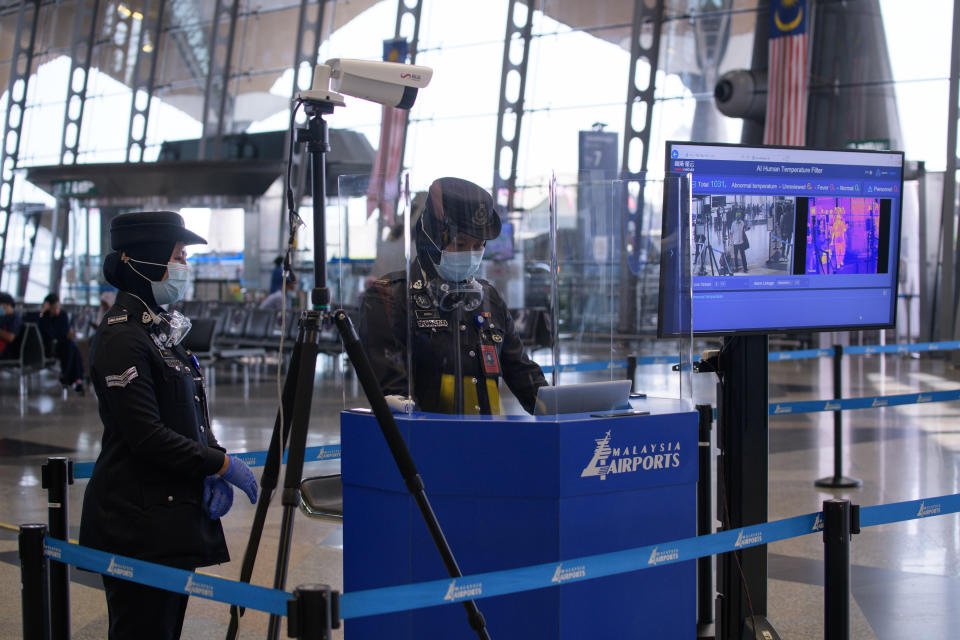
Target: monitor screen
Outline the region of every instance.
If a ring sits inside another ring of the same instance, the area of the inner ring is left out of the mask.
[[[486,241],[484,254],[484,258],[495,260],[508,260],[512,258],[514,254],[513,223],[509,222],[503,222],[500,235],[496,238]]]
[[[896,313],[903,172],[903,152],[854,151],[696,143],[671,141],[666,144],[666,167],[669,174],[690,174],[691,280],[693,334],[704,335],[893,327]],[[661,336],[684,334],[677,303],[661,296],[659,330]],[[684,271],[664,262],[675,258],[676,252],[662,252],[661,291],[677,291],[676,283],[664,282]],[[670,218],[686,208],[664,206],[664,229],[679,228],[679,221]]]

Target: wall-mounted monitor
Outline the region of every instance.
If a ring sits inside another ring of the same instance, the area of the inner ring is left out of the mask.
[[[503,222],[501,232],[497,238],[487,241],[485,247],[484,258],[498,261],[511,259],[514,255],[514,230],[512,222]]]
[[[671,141],[666,144],[666,169],[669,174],[690,174],[690,218],[692,271],[661,263],[661,292],[680,290],[665,280],[689,272],[692,295],[692,332],[699,335],[857,329],[893,327],[896,318],[903,169],[903,152],[856,151],[698,143]],[[659,335],[669,336],[685,334],[675,302],[660,299]],[[664,206],[663,229],[685,228],[669,217],[681,208]],[[675,259],[676,253],[662,252],[662,262]]]

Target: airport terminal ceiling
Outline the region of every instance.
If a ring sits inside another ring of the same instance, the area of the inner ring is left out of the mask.
[[[286,107],[286,99],[269,91],[290,66],[300,3],[290,0],[240,0],[237,36],[241,44],[234,47],[230,92],[234,97],[234,123],[252,122]],[[215,3],[201,0],[166,0],[155,89],[164,101],[200,120],[209,58],[209,41]],[[760,0],[667,0],[666,16],[672,47],[661,58],[661,69],[669,73],[699,72],[703,66],[705,49],[720,54],[733,43],[740,43],[744,55],[749,56]],[[131,48],[124,40],[126,28],[136,37],[144,10],[155,12],[160,3],[147,0],[100,1],[98,34],[93,50],[91,66],[130,86],[133,66]],[[533,4],[544,15],[575,30],[580,30],[629,50],[633,2],[622,0],[603,0],[587,3],[577,0],[547,0]],[[74,38],[76,1],[42,2],[36,51],[41,61],[69,55]],[[20,2],[7,2],[0,10],[0,87],[7,87]],[[322,29],[322,39],[346,24],[376,4],[377,0],[327,1]],[[389,37],[388,28],[376,38]],[[710,46],[722,43],[719,51]],[[396,0],[379,0],[393,5]],[[459,36],[469,41],[470,35]]]

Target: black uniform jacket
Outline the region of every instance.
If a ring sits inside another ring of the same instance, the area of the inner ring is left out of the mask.
[[[464,385],[476,384],[476,396],[482,406],[487,403],[487,379],[499,382],[501,377],[527,412],[533,413],[538,388],[547,384],[540,367],[526,356],[511,315],[499,293],[488,281],[478,279],[482,289],[482,299],[476,308],[461,307],[459,314],[441,302],[443,297],[437,282],[428,285],[417,261],[410,268],[412,283],[408,286],[404,271],[393,272],[375,281],[363,296],[360,334],[369,359],[385,395],[408,395],[407,352],[408,328],[413,337],[413,394],[418,409],[433,412],[441,411],[440,387],[442,374],[454,374],[456,362],[456,330],[460,335],[461,369]],[[480,407],[479,413],[490,413],[489,405]]]
[[[163,349],[156,346],[150,334],[152,322],[143,303],[137,297],[121,292],[100,326],[92,342],[90,370],[104,427],[101,451],[84,495],[79,541],[81,545],[162,564],[188,569],[229,561],[229,557],[220,521],[210,519],[203,511],[201,502],[204,477],[217,473],[224,461],[224,451],[210,431],[200,368],[182,347]]]

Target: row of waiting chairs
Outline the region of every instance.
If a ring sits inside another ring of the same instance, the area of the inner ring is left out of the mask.
[[[28,381],[32,375],[56,364],[56,360],[48,357],[43,338],[37,325],[33,322],[25,322],[17,339],[18,354],[16,358],[0,360],[0,371],[10,371],[19,375],[19,396],[22,402],[26,396]]]
[[[181,304],[179,310],[191,320],[192,328],[185,340],[185,346],[197,353],[221,352],[243,350],[277,350],[283,338],[284,350],[292,349],[297,338],[300,312],[287,309],[285,320],[279,310],[262,310],[248,304],[189,301]],[[325,326],[321,332],[320,351],[331,355],[342,352],[339,337],[334,326]],[[348,309],[348,314],[356,321],[356,310]]]

